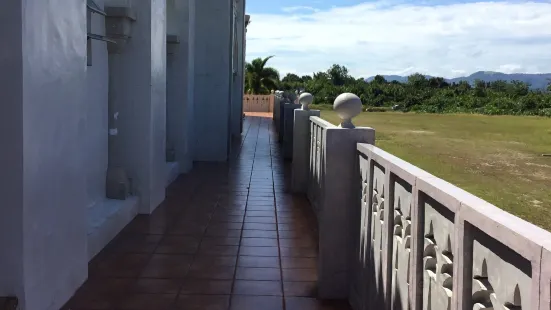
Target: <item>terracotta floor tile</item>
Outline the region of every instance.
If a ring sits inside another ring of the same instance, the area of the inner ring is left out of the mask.
[[[240,295],[265,296],[282,296],[281,281],[262,281],[240,280],[236,280],[234,284],[233,294]]]
[[[82,292],[78,291],[71,299],[67,304],[62,307],[62,310],[110,310],[114,309],[117,305],[120,299],[120,294],[102,294],[90,292]]]
[[[186,225],[182,224],[178,224],[170,228],[167,232],[168,234],[181,235],[185,235],[196,236],[200,237],[204,234],[206,229],[206,225],[196,224],[190,224]]]
[[[239,248],[239,246],[235,245],[217,245],[201,244],[201,246],[199,250],[199,254],[202,255],[213,255],[226,256],[237,255]]]
[[[241,267],[237,267],[236,273],[235,275],[235,279],[244,280],[274,280],[281,281],[281,270],[278,268],[259,268]]]
[[[280,262],[279,257],[273,257],[251,256],[239,256],[237,265],[240,267],[264,268],[280,268]]]
[[[138,293],[155,294],[176,294],[178,293],[182,283],[182,279],[159,279],[143,278],[139,278],[130,286],[129,291]]]
[[[198,279],[211,279],[226,280],[230,280],[234,278],[235,270],[235,266],[213,266],[201,265],[197,264],[192,266],[186,278],[193,279],[193,278]]]
[[[227,163],[208,163],[196,162],[192,171],[179,177],[167,188],[165,201],[150,215],[139,215],[101,252],[89,263],[89,278],[67,305],[74,306],[71,310],[141,310],[229,310],[283,310],[285,294],[287,310],[333,309],[348,309],[347,304],[322,303],[313,298],[317,292],[317,227],[314,214],[304,195],[293,195],[290,188],[291,172],[289,163],[282,160],[282,151],[274,133],[272,119],[245,118],[243,140],[237,142]]]
[[[208,280],[193,279],[185,279],[181,289],[180,294],[185,295],[195,295],[199,294],[216,295],[226,295],[231,294],[232,284],[233,280],[214,280],[206,279]]]
[[[244,230],[243,233],[242,237],[245,238],[272,238],[277,239],[278,237],[278,232],[276,231],[253,230]]]
[[[282,297],[268,296],[247,296],[233,295],[231,301],[231,310],[283,310],[283,301]]]
[[[243,238],[241,241],[241,245],[244,246],[259,246],[257,247],[272,246],[277,247],[278,245],[278,240],[273,238]]]
[[[240,238],[228,237],[223,236],[221,237],[213,237],[205,236],[201,241],[201,245],[204,246],[215,246],[217,245],[236,246],[240,245]]]
[[[128,291],[132,287],[136,280],[132,278],[97,278],[91,277],[83,284],[79,290],[83,292],[89,292],[103,294],[119,294]]]
[[[176,302],[174,309],[177,310],[227,310],[229,307],[230,299],[230,295],[179,295]]]
[[[315,269],[282,269],[283,279],[285,281],[317,281],[317,270]]]
[[[350,309],[348,303],[345,301],[324,301],[318,300],[314,298],[294,297],[287,297],[285,301],[285,305],[287,310],[345,310]]]
[[[149,310],[153,309],[162,310],[170,310],[173,306],[175,302],[176,298],[176,294],[131,294],[129,295],[123,295],[117,305],[117,309],[126,310]]]
[[[209,255],[200,255],[198,254],[194,259],[192,266],[236,266],[237,260],[237,256],[231,256]]]
[[[318,256],[318,252],[317,249],[313,248],[297,247],[287,247],[281,246],[280,248],[281,256],[284,257],[303,257],[314,258]]]
[[[95,265],[90,267],[89,271],[90,277],[100,276],[115,277],[137,277],[142,271],[147,264],[150,257],[150,255],[146,254],[120,253],[109,255],[107,255]]]
[[[163,254],[194,254],[198,251],[200,240],[201,239],[196,237],[190,236],[179,236],[167,235],[161,240],[159,244],[155,250],[156,253]]]
[[[317,268],[317,258],[308,258],[286,257],[281,257],[281,264],[282,268],[286,268],[287,269],[291,268],[306,269],[313,269]]]
[[[208,227],[206,231],[213,230],[241,230],[243,227],[243,222],[211,222]]]
[[[213,224],[217,222],[225,222],[242,223],[244,219],[244,215],[234,215],[219,213],[214,213],[216,214],[212,216],[211,220],[211,224]]]
[[[274,217],[275,215],[276,214],[272,211],[261,211],[247,210],[246,213],[246,217]]]
[[[136,234],[120,234],[112,241],[108,244],[105,250],[110,251],[124,253],[152,253],[162,238],[162,235]]]
[[[248,210],[255,211],[268,211],[275,212],[275,207],[272,205],[247,205],[246,209]]]
[[[234,216],[239,216],[243,217],[245,215],[245,211],[243,210],[236,210],[229,208],[220,207],[218,208],[217,208],[213,216],[213,220],[215,217]]]
[[[241,235],[241,229],[232,229],[210,228],[206,230],[205,236],[214,237],[230,237],[239,238]]]
[[[263,223],[255,223],[245,222],[243,226],[243,229],[246,230],[262,230],[273,231],[277,230],[277,227],[275,223],[271,224]]]
[[[255,247],[257,246],[241,246],[240,249],[239,253],[240,255],[249,256],[275,256],[275,257],[279,256],[279,250],[277,246]]]
[[[309,234],[304,232],[298,231],[280,231],[282,230],[278,231],[278,235],[280,239],[297,239],[302,238],[306,235],[308,235]]]
[[[141,274],[141,277],[152,278],[183,278],[187,273],[193,260],[193,256],[189,255],[176,255],[154,254],[151,259]]]
[[[138,220],[136,218],[128,224],[123,230],[122,233],[145,234],[164,234],[168,227],[169,223],[163,224],[153,224],[146,220]]]
[[[283,281],[283,285],[285,296],[304,297],[308,297],[315,298],[317,295],[317,282],[295,282]]]
[[[303,238],[291,239],[280,239],[278,244],[282,247],[292,248],[296,247],[303,248],[317,248],[317,242],[315,238],[305,237],[301,237]]]
[[[245,219],[245,223],[259,223],[274,224],[276,223],[276,219],[275,215],[270,217],[264,216],[246,216]]]

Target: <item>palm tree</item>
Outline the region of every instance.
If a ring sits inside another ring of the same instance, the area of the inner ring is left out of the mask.
[[[252,94],[268,94],[271,90],[275,90],[279,82],[279,73],[276,69],[269,67],[265,67],[268,60],[275,56],[270,56],[263,59],[259,58],[254,59],[251,63],[247,63],[245,67],[246,73],[246,89],[247,93]]]

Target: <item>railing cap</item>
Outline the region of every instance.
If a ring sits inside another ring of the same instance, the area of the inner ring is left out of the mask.
[[[340,127],[345,128],[355,128],[352,122],[352,118],[358,115],[362,112],[362,103],[360,98],[356,95],[352,93],[343,93],[336,98],[333,105],[333,108],[341,119]]]

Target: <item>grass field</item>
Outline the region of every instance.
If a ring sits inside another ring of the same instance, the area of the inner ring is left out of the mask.
[[[507,211],[550,231],[551,229],[551,157],[542,157],[541,153],[551,153],[551,119],[535,117],[434,114],[396,113],[391,112],[379,113],[363,113],[354,119],[355,126],[367,126],[375,128],[377,146],[449,182],[486,200]],[[335,124],[340,123],[337,115],[332,111],[323,110],[321,117]]]

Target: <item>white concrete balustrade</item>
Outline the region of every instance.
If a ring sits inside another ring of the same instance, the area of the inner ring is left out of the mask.
[[[343,94],[337,98],[334,106],[343,122],[340,128],[317,117],[310,117],[310,131],[294,130],[295,141],[308,135],[310,145],[307,163],[302,155],[293,157],[293,179],[301,166],[308,165],[308,187],[298,189],[307,195],[318,218],[319,232],[319,266],[318,293],[320,298],[348,298],[354,310],[381,309],[451,309],[455,310],[488,309],[551,309],[551,233],[537,227],[502,210],[495,206],[376,147],[373,129],[353,127],[352,118],[361,111],[361,102],[354,94]]]
[[[0,296],[17,296],[21,310],[58,310],[87,278],[88,263],[137,213],[150,214],[165,200],[165,187],[180,174],[188,172],[196,161],[227,161],[232,136],[241,135],[245,32],[244,0],[223,1],[207,0],[94,0],[54,1],[29,0],[4,3],[0,12],[0,39],[3,45],[0,60],[0,89],[3,96],[0,106],[0,145],[0,195],[3,199],[0,218]]]
[[[261,95],[245,94],[243,97],[243,112],[258,112],[267,113],[274,112],[274,108],[275,96],[274,94],[268,95]]]

